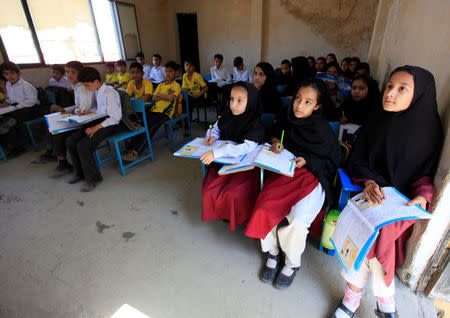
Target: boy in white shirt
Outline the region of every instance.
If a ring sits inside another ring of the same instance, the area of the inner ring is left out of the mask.
[[[40,114],[38,95],[37,89],[32,85],[21,78],[21,71],[15,63],[7,61],[0,65],[3,75],[6,79],[6,101],[0,104],[0,108],[13,107],[13,111],[7,113],[3,122],[4,124],[2,134],[2,145],[9,149],[8,157],[14,157],[22,154],[25,150],[24,146],[26,139],[20,128],[23,122],[37,118]]]
[[[119,127],[120,122],[122,118],[122,112],[119,94],[116,90],[102,82],[99,72],[94,67],[85,67],[78,73],[78,81],[89,91],[94,91],[96,96],[97,106],[95,112],[98,114],[107,115],[106,119],[100,119],[87,124],[82,128],[73,133],[67,140],[67,147],[71,157],[75,174],[68,184],[75,184],[84,179],[87,181],[81,187],[81,192],[88,192],[93,190],[103,179],[101,174],[97,166],[93,153],[101,142],[106,138],[114,134]],[[86,114],[91,111],[79,111],[78,114]]]
[[[211,73],[212,81],[217,82],[225,82],[231,81],[231,76],[229,72],[222,66],[223,62],[223,56],[220,54],[215,54],[214,59],[214,63],[215,65],[211,67],[210,71]]]
[[[64,76],[65,72],[64,66],[56,64],[51,67],[51,77],[49,81],[49,86],[53,86],[66,88],[68,90],[72,89],[72,83]]]
[[[150,73],[150,81],[156,83],[160,83],[165,81],[166,79],[165,67],[161,65],[162,57],[158,54],[154,54],[153,56],[153,60],[152,60],[154,65]]]
[[[252,83],[252,75],[250,71],[244,66],[242,57],[238,56],[237,58],[236,56],[233,62],[234,68],[233,81],[235,82],[242,81]]]
[[[151,72],[152,68],[150,65],[146,64],[145,63],[145,58],[143,53],[142,52],[138,52],[136,55],[136,61],[142,65],[143,67],[144,74],[143,78],[149,80],[151,79]]]

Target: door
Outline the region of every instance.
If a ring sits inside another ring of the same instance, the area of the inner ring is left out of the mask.
[[[184,62],[186,58],[192,59],[196,66],[196,70],[200,73],[199,51],[198,46],[197,18],[196,13],[177,13],[178,30],[179,40],[180,56],[183,73],[184,73]]]

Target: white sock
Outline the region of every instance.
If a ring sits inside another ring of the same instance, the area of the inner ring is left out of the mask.
[[[362,296],[362,292],[363,291],[359,292],[354,291],[348,287],[348,284],[345,289],[345,295],[342,301],[342,302],[350,311],[355,312],[358,308],[360,304],[360,300]],[[349,318],[349,314],[348,316],[344,311],[339,308],[338,308],[335,313],[336,318]]]
[[[385,297],[376,297],[379,310],[384,313],[391,313],[395,312],[395,301],[393,296],[389,296]]]
[[[290,267],[289,267],[286,265],[285,264],[281,272],[283,274],[286,276],[291,276],[294,272],[294,270]]]
[[[275,268],[277,265],[277,261],[273,259],[269,258],[267,258],[266,265],[267,267],[271,268]],[[278,251],[276,254],[273,252],[269,251],[269,254],[273,256],[277,256],[279,253]]]

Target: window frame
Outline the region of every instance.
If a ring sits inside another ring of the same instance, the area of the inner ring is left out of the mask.
[[[133,7],[136,24],[138,38],[139,46],[139,51],[142,52],[142,44],[140,36],[140,31],[137,17],[136,8],[135,4],[123,2],[121,1],[113,1],[115,0],[111,1],[111,2],[113,6],[113,19],[116,30],[115,30],[118,36],[119,41],[119,45],[121,52],[122,59],[126,61],[133,61],[135,60],[134,56],[133,58],[127,58],[125,49],[124,44],[122,29],[119,12],[118,5],[128,6],[129,7]]]
[[[39,63],[18,63],[21,69],[48,67],[52,64],[47,64],[40,45],[34,23],[28,5],[27,0],[20,0],[25,17],[26,20],[40,61]],[[119,16],[117,10],[117,2],[122,5],[133,6],[135,15],[139,41],[139,48],[142,49],[139,27],[136,12],[136,8],[134,4],[127,3],[118,1],[110,0],[110,3],[112,7],[114,31],[118,36],[118,43],[119,53],[122,59],[126,58],[121,29]],[[97,41],[97,49],[101,58],[101,61],[95,62],[84,62],[84,64],[97,65],[103,64],[107,62],[104,57],[102,49],[96,21],[92,3],[92,0],[87,0],[89,3],[90,13],[93,20],[95,34]],[[4,61],[10,61],[7,51],[1,36],[0,37],[0,53]]]

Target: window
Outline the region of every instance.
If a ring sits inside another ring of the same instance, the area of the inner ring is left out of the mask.
[[[54,64],[65,63],[71,60],[77,60],[86,63],[113,61],[123,58],[134,59],[136,53],[141,47],[134,5],[107,0],[9,0],[2,2],[2,9],[0,13],[0,34],[3,47],[0,45],[5,60],[9,59],[19,64]]]
[[[10,0],[8,1],[3,1],[1,5],[2,9],[0,15],[0,34],[9,59],[19,64],[30,63],[41,63],[33,38],[32,33],[28,25],[26,17],[20,0]]]

